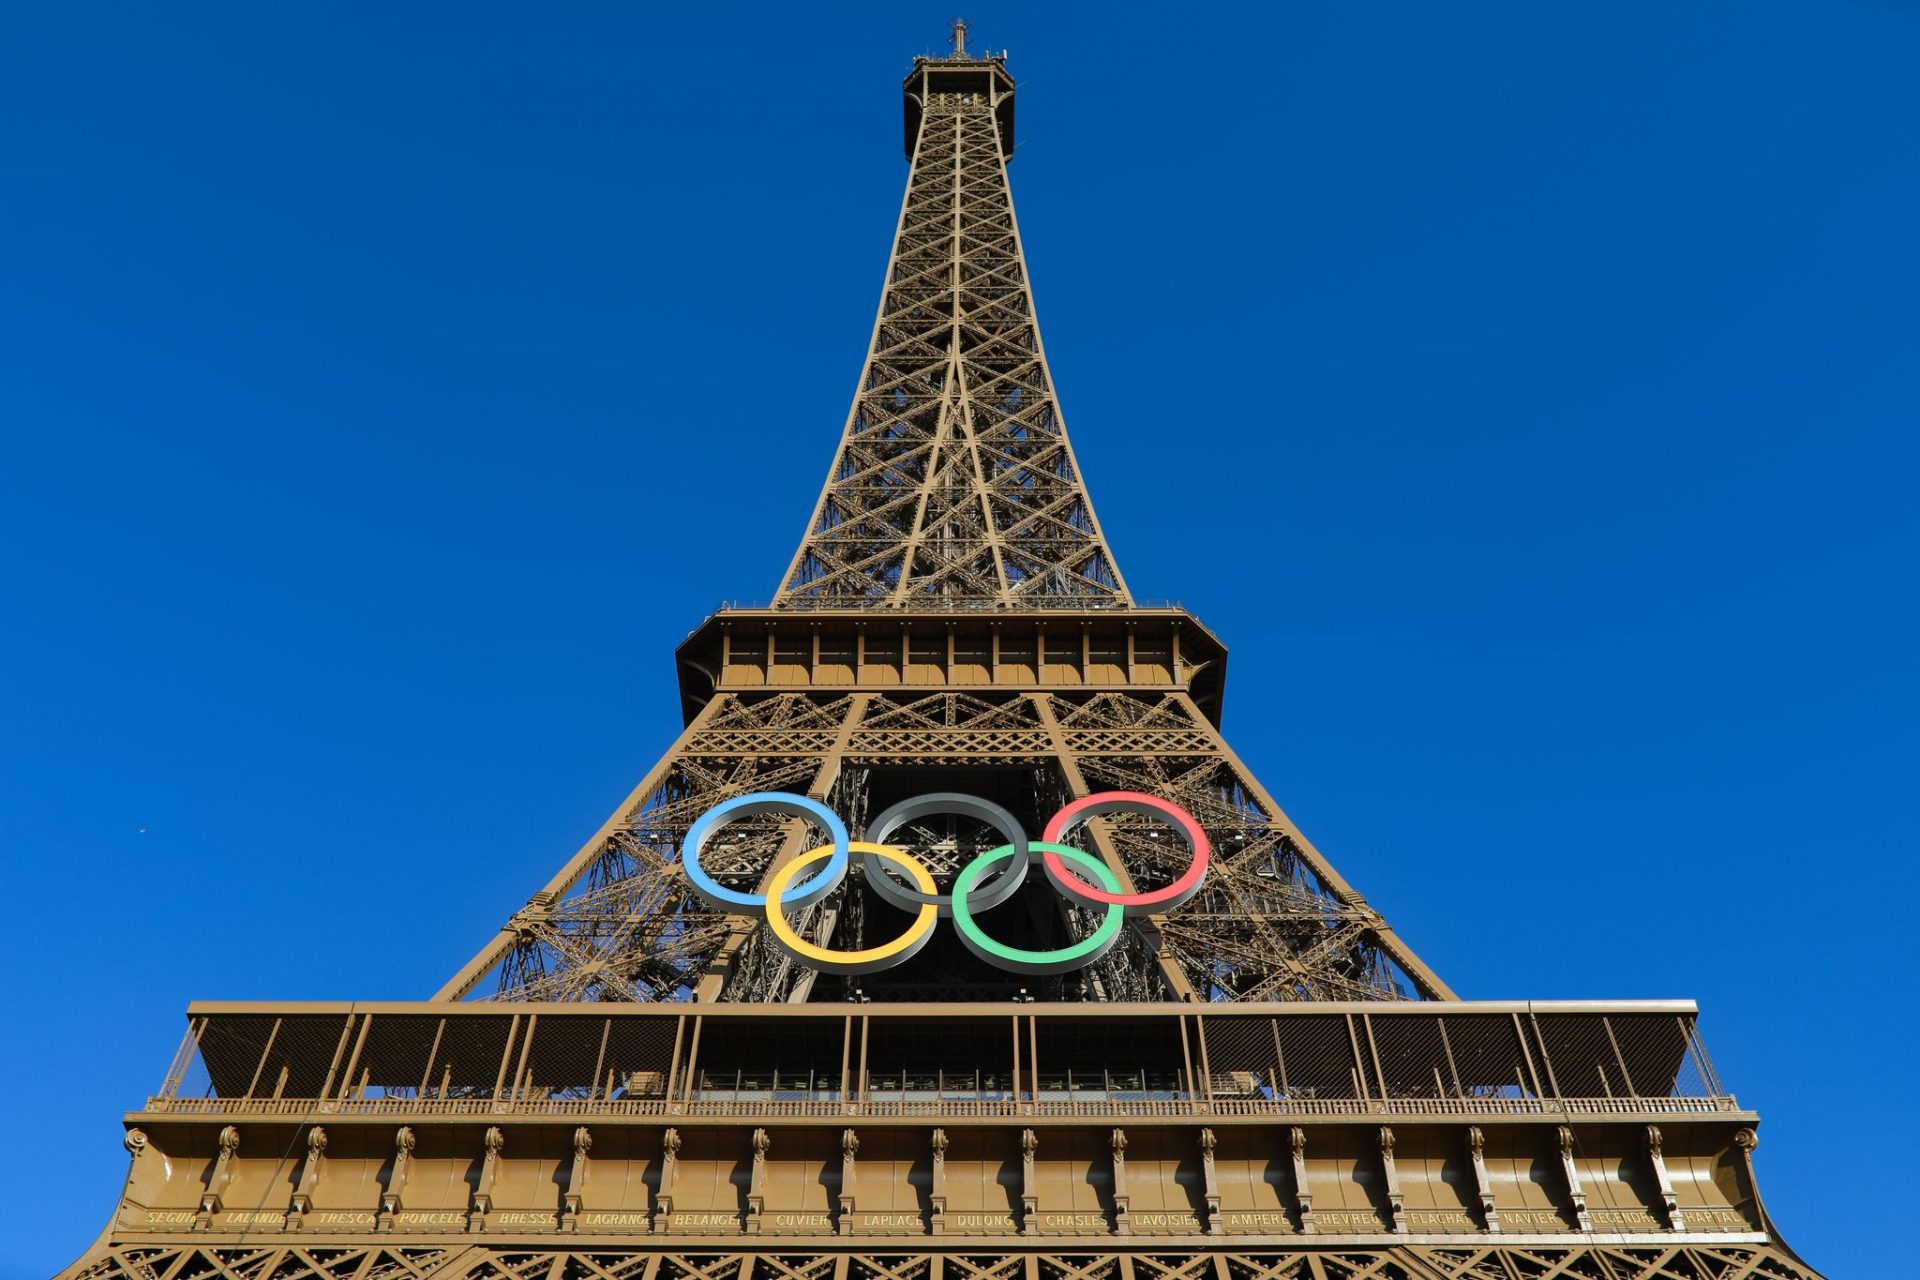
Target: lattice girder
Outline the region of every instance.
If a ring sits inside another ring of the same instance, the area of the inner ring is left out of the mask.
[[[808,530],[775,604],[799,610],[863,601],[910,608],[979,604],[1036,608],[1126,607],[1131,601],[1099,529],[1064,432],[1037,331],[993,100],[962,94],[927,94],[873,340],[842,441]]]

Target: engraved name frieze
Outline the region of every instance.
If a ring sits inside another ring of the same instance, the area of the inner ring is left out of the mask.
[[[851,1215],[851,1228],[856,1232],[902,1234],[919,1234],[926,1232],[926,1221],[918,1212],[861,1212]]]
[[[1281,1211],[1228,1211],[1221,1215],[1224,1228],[1230,1231],[1263,1234],[1293,1233],[1296,1229],[1289,1215]]]
[[[718,1212],[675,1212],[670,1216],[669,1231],[710,1233],[715,1232],[731,1232],[741,1230],[741,1220],[738,1214]]]
[[[948,1213],[945,1221],[949,1230],[964,1232],[1002,1233],[1015,1231],[1018,1227],[1012,1214],[970,1213]]]
[[[158,1227],[192,1227],[196,1219],[196,1213],[189,1210],[148,1210],[145,1216],[144,1225]]]
[[[488,1216],[488,1225],[498,1228],[513,1228],[550,1230],[556,1225],[556,1217],[553,1213],[517,1211],[496,1211]]]
[[[1379,1233],[1388,1230],[1387,1225],[1376,1211],[1360,1211],[1318,1210],[1315,1215],[1321,1233]]]

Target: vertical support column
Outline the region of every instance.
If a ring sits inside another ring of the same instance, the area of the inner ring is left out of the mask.
[[[931,1151],[930,1219],[929,1230],[931,1235],[938,1236],[944,1233],[946,1206],[947,1208],[945,1156],[950,1144],[944,1129],[935,1128],[931,1136]]]
[[[681,1148],[681,1139],[676,1128],[667,1128],[663,1134],[662,1165],[656,1201],[656,1210],[652,1229],[657,1233],[665,1233],[671,1230],[673,1209],[673,1189],[677,1167],[677,1158]]]
[[[1124,1129],[1116,1128],[1111,1131],[1110,1144],[1112,1167],[1112,1190],[1115,1207],[1115,1233],[1123,1236],[1131,1234],[1130,1210],[1130,1197],[1127,1189],[1125,1155],[1127,1140]]]
[[[286,1225],[288,1230],[301,1230],[306,1216],[311,1210],[311,1196],[322,1176],[328,1140],[325,1128],[315,1125],[307,1133],[307,1152],[291,1203]]]
[[[1204,1229],[1207,1234],[1216,1235],[1222,1233],[1221,1200],[1215,1163],[1216,1137],[1211,1128],[1202,1128],[1198,1136],[1202,1155],[1204,1210]]]
[[[1299,1212],[1301,1234],[1316,1234],[1317,1229],[1305,1158],[1306,1142],[1306,1131],[1298,1126],[1291,1128],[1289,1137],[1296,1198]]]
[[[501,1153],[504,1147],[504,1134],[500,1128],[494,1126],[487,1129],[483,1138],[483,1157],[482,1166],[474,1192],[468,1218],[468,1232],[479,1233],[486,1229],[487,1219],[492,1210],[492,1190],[497,1180]]]
[[[1378,1139],[1390,1220],[1390,1230],[1397,1234],[1406,1234],[1407,1226],[1403,1195],[1398,1176],[1394,1153],[1395,1136],[1390,1126],[1382,1126],[1379,1130]]]
[[[392,1231],[397,1217],[403,1209],[405,1187],[410,1177],[416,1139],[411,1127],[401,1126],[395,1133],[395,1151],[389,1178],[380,1200],[380,1208],[375,1225],[375,1231]]]
[[[1663,1156],[1663,1137],[1658,1126],[1648,1125],[1646,1131],[1650,1161],[1656,1180],[1664,1214],[1671,1230],[1682,1233],[1687,1229],[1684,1216],[1679,1206]]]
[[[1772,1230],[1759,1195],[1756,1174],[1753,1163],[1753,1153],[1758,1144],[1757,1132],[1751,1127],[1742,1127],[1734,1132],[1733,1143],[1740,1153],[1739,1166],[1742,1191],[1752,1207],[1748,1217],[1757,1229]]]
[[[770,1136],[765,1128],[755,1128],[751,1136],[752,1159],[747,1201],[746,1234],[760,1234],[762,1230],[764,1206],[767,1154],[770,1149]]]
[[[218,1136],[218,1155],[205,1192],[202,1196],[194,1224],[194,1230],[207,1230],[211,1228],[213,1215],[223,1212],[223,1195],[233,1178],[233,1165],[240,1143],[240,1136],[236,1127],[230,1125],[222,1128]]]
[[[1476,1191],[1480,1204],[1484,1230],[1493,1233],[1499,1232],[1501,1227],[1490,1178],[1484,1159],[1485,1138],[1482,1129],[1476,1125],[1468,1128],[1468,1143]]]
[[[1574,1135],[1571,1127],[1562,1125],[1558,1127],[1557,1136],[1559,1151],[1571,1205],[1579,1230],[1583,1232],[1592,1232],[1592,1223],[1574,1156]]]
[[[588,1126],[579,1126],[574,1132],[572,1140],[572,1153],[563,1200],[563,1212],[559,1229],[566,1232],[577,1232],[582,1211],[584,1190],[590,1175],[589,1153],[592,1146],[592,1137]]]
[[[838,1233],[844,1236],[852,1234],[853,1216],[856,1211],[856,1163],[860,1144],[856,1130],[847,1127],[841,1135],[842,1165],[838,1202],[839,1208]]]
[[[1039,1223],[1036,1168],[1037,1136],[1033,1129],[1023,1129],[1021,1136],[1022,1172],[1022,1221],[1019,1234],[1030,1236],[1039,1234]]]

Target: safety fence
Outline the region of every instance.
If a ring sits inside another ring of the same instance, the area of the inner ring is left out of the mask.
[[[1147,1006],[1066,1013],[888,1010],[821,1013],[549,1007],[535,1011],[451,1005],[260,1009],[196,1008],[173,1068],[148,1108],[178,1114],[379,1114],[752,1117],[1061,1117],[1434,1115],[1438,1116],[1692,1114],[1736,1109],[1708,1060],[1691,1007],[1582,1005],[1578,1008],[1412,1004],[1332,1010],[1303,1005],[1230,1012]]]

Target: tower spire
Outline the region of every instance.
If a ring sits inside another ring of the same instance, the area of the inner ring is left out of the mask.
[[[837,452],[805,534],[775,599],[778,609],[1127,608],[1133,603],[1098,523],[1068,440],[1038,328],[1007,177],[1016,86],[999,62],[922,58],[903,86],[912,166],[869,354]],[[954,49],[965,50],[966,22],[955,20]]]
[[[964,59],[968,56],[966,49],[966,37],[970,29],[970,24],[963,18],[955,18],[950,24],[950,34],[953,46],[953,50],[950,56],[955,59]]]

